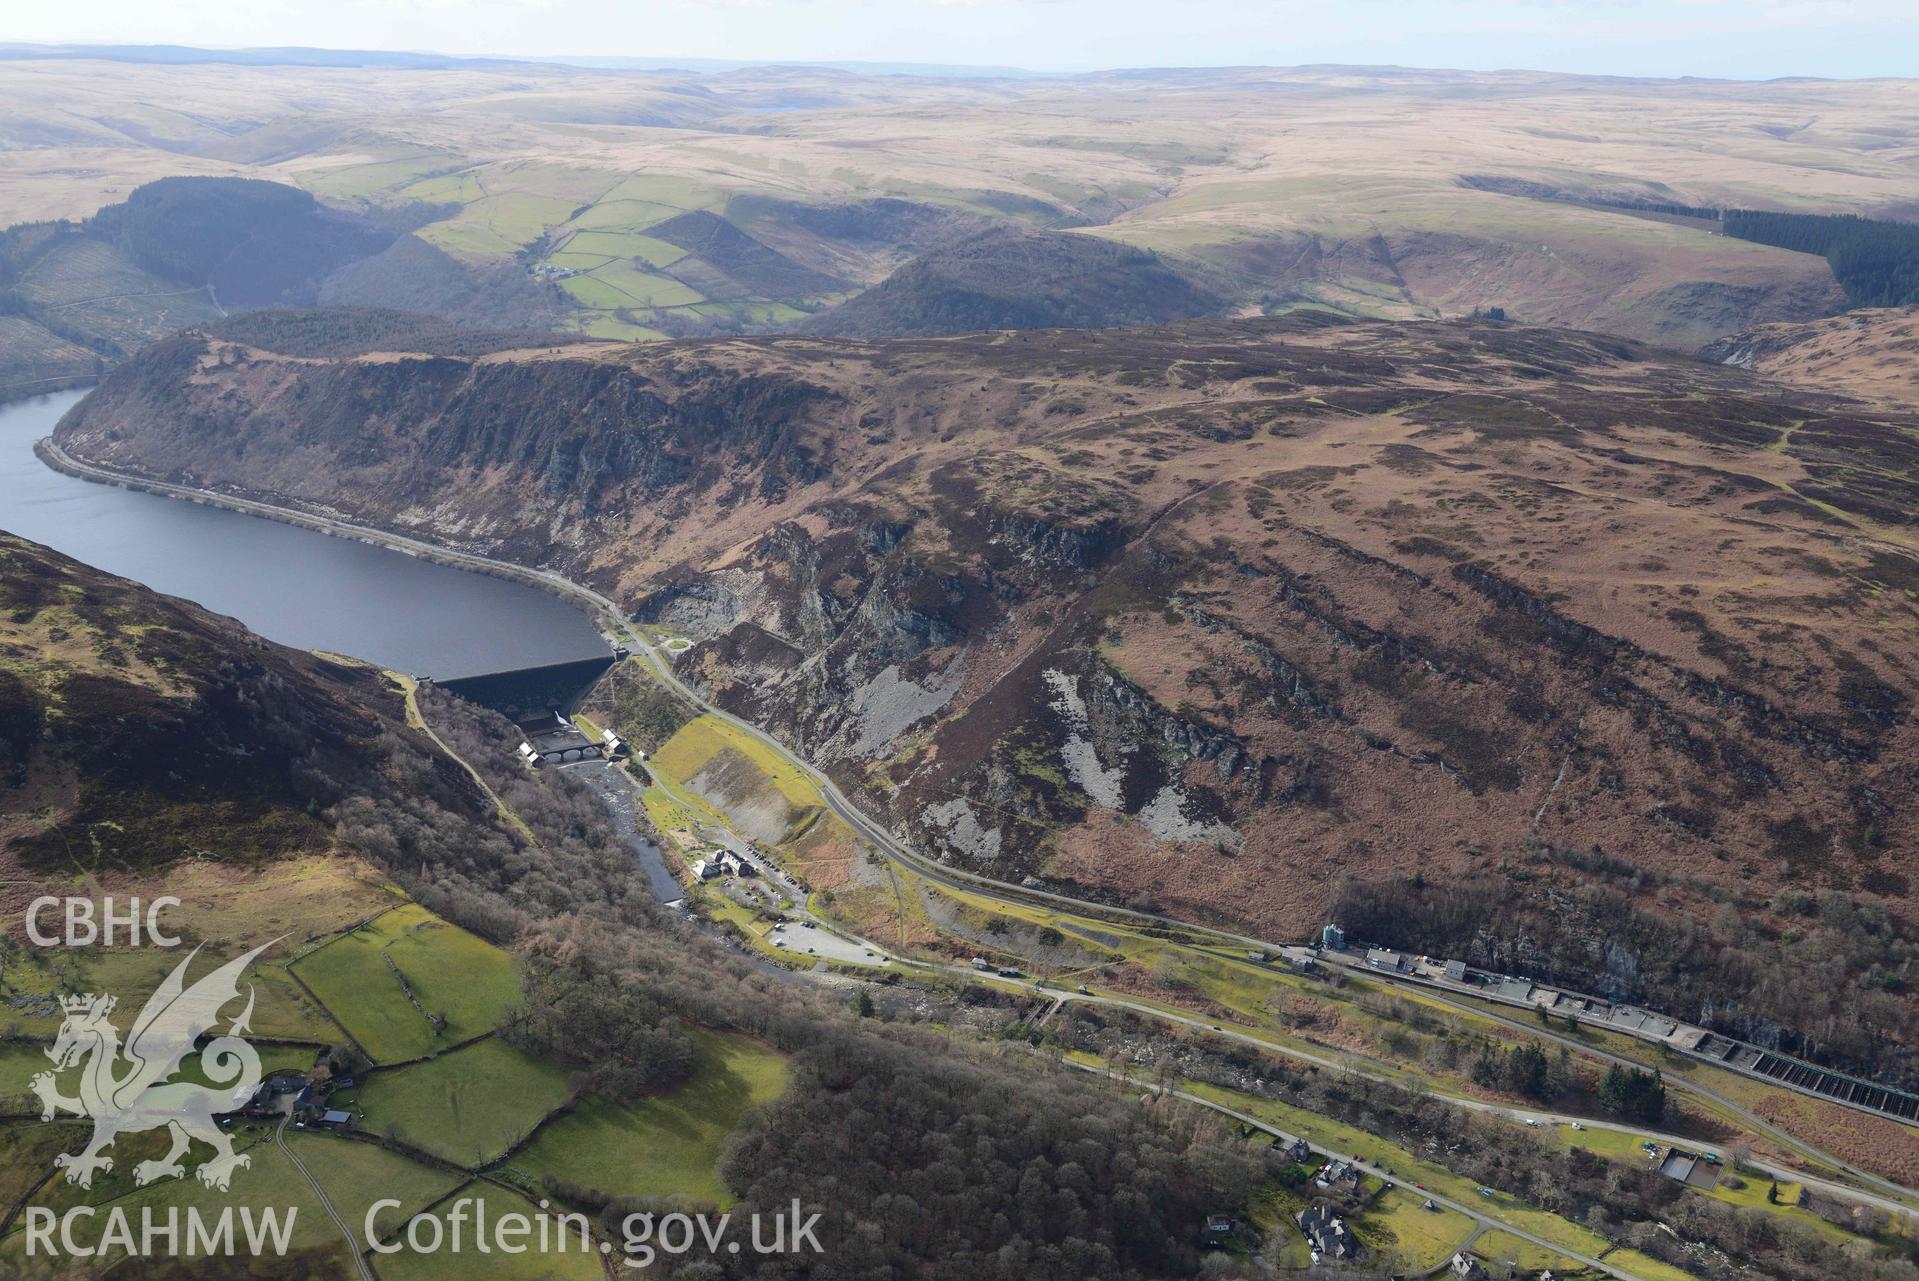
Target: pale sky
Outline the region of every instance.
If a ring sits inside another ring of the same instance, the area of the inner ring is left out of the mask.
[[[1845,77],[1919,74],[1919,0],[892,0],[305,0],[9,0],[0,6],[0,41],[192,44],[223,47],[289,45],[527,57],[575,55],[995,64],[1050,70],[1182,65],[1373,63],[1476,69],[1514,68],[1629,75],[1765,78],[1788,75]]]

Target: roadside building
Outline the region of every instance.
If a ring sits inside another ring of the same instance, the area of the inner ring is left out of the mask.
[[[1322,928],[1321,945],[1330,950],[1343,951],[1346,945],[1346,939],[1343,929],[1336,924],[1328,924]]]
[[[1295,1164],[1309,1164],[1313,1157],[1313,1150],[1303,1139],[1295,1138],[1289,1143],[1281,1146],[1280,1151],[1285,1158]]]
[[[1330,1163],[1321,1170],[1316,1181],[1318,1187],[1335,1195],[1349,1197],[1357,1195],[1362,1179],[1362,1172],[1350,1162],[1336,1161]]]
[[[1464,982],[1467,978],[1467,967],[1463,961],[1455,960],[1448,960],[1444,962],[1443,970],[1445,978],[1457,982]]]
[[[1389,949],[1369,948],[1366,954],[1366,963],[1368,967],[1383,972],[1402,973],[1409,969],[1405,955]]]
[[[1312,1250],[1314,1263],[1325,1261],[1349,1261],[1358,1257],[1358,1242],[1341,1218],[1326,1206],[1316,1205],[1300,1212],[1295,1217],[1296,1223]]]
[[[1475,1259],[1462,1251],[1453,1253],[1448,1266],[1448,1275],[1466,1281],[1479,1281],[1487,1275],[1485,1268]]]
[[[1711,1191],[1717,1184],[1719,1177],[1719,1167],[1713,1159],[1678,1148],[1655,1149],[1652,1158],[1653,1165],[1661,1174],[1679,1183],[1704,1191]]]

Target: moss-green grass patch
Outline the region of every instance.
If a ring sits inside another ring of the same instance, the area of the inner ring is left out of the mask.
[[[570,1095],[569,1072],[535,1058],[494,1037],[418,1064],[372,1075],[360,1089],[364,1128],[378,1134],[387,1134],[463,1167],[478,1168],[498,1158],[527,1137]]]
[[[428,1054],[443,1044],[422,1012],[409,1001],[398,977],[382,955],[397,936],[395,925],[386,924],[391,912],[360,928],[347,932],[301,958],[292,969],[360,1047],[378,1064],[404,1063]]]
[[[643,271],[621,262],[615,262],[594,270],[591,277],[624,292],[638,305],[655,308],[683,306],[704,301],[704,295],[673,278],[650,271]]]
[[[532,1247],[518,1255],[496,1250],[481,1254],[474,1243],[474,1219],[481,1216],[491,1226],[508,1214],[518,1214],[533,1222],[542,1213],[535,1204],[500,1186],[475,1181],[435,1208],[432,1216],[442,1222],[442,1246],[439,1252],[417,1254],[403,1244],[399,1253],[373,1255],[371,1261],[382,1281],[601,1281],[604,1275],[600,1254],[590,1240],[583,1244],[577,1228],[563,1233],[557,1220],[548,1230],[548,1241],[564,1241],[564,1248],[538,1249],[538,1229],[514,1242]],[[482,1204],[484,1214],[477,1216],[468,1208],[461,1251],[451,1253],[452,1234],[446,1226],[453,1205],[470,1196]],[[421,1240],[432,1240],[430,1232]]]
[[[569,235],[561,247],[565,252],[598,254],[617,259],[637,259],[652,267],[661,268],[670,266],[684,256],[686,251],[669,243],[637,232],[602,230],[584,230]]]
[[[1444,1262],[1472,1233],[1476,1224],[1464,1215],[1440,1206],[1430,1211],[1423,1208],[1426,1197],[1416,1191],[1399,1187],[1380,1196],[1354,1223],[1355,1232],[1368,1248],[1395,1260],[1395,1272],[1420,1272]]]
[[[321,946],[296,961],[295,971],[360,1046],[379,1064],[407,1062],[494,1030],[518,1000],[518,984],[512,956],[411,903],[401,905]],[[437,1034],[427,1016],[443,1018],[444,1026]],[[419,1002],[418,1009],[406,995],[408,985]]]
[[[418,907],[408,905],[382,917],[397,934],[386,951],[427,1013],[445,1020],[442,1040],[456,1044],[497,1029],[521,998],[515,961],[508,953]]]
[[[703,1054],[696,1078],[667,1094],[628,1104],[590,1098],[543,1129],[533,1144],[512,1159],[513,1172],[533,1180],[549,1172],[570,1182],[622,1196],[679,1196],[724,1207],[734,1199],[719,1178],[717,1165],[725,1143],[749,1108],[775,1099],[786,1086],[786,1058],[760,1043],[741,1036],[700,1033]]]
[[[463,1176],[427,1165],[367,1141],[320,1134],[288,1131],[287,1139],[292,1149],[318,1181],[363,1248],[367,1245],[366,1230],[368,1212],[378,1200],[398,1200],[400,1207],[383,1207],[372,1222],[376,1239],[390,1242],[411,1216],[422,1211],[466,1180]]]

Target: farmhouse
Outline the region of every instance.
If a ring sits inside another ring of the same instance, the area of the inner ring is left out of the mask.
[[[1350,1196],[1358,1192],[1362,1177],[1360,1170],[1353,1164],[1337,1160],[1322,1168],[1316,1181],[1317,1186],[1339,1195]]]
[[[1358,1242],[1340,1217],[1323,1205],[1306,1209],[1296,1215],[1296,1223],[1312,1250],[1314,1264],[1323,1260],[1346,1261],[1358,1256]]]
[[[1463,1281],[1478,1281],[1486,1276],[1486,1270],[1477,1260],[1461,1251],[1454,1253],[1449,1262],[1448,1274]]]

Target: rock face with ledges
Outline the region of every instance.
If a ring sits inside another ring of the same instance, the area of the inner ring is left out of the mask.
[[[1787,883],[1919,903],[1896,855],[1919,847],[1911,806],[1919,562],[1903,550],[1919,500],[1919,439],[1911,414],[1837,403],[1609,338],[1494,324],[1355,324],[1304,317],[1130,330],[1006,333],[868,343],[795,337],[626,348],[595,344],[466,355],[391,352],[295,359],[235,331],[165,343],[114,375],[59,428],[77,456],[306,504],[582,576],[698,642],[679,662],[689,681],[808,753],[928,850],[975,868],[1287,934],[1312,927],[1345,878],[1476,882],[1526,848],[1593,848],[1699,895],[1762,896]]]

